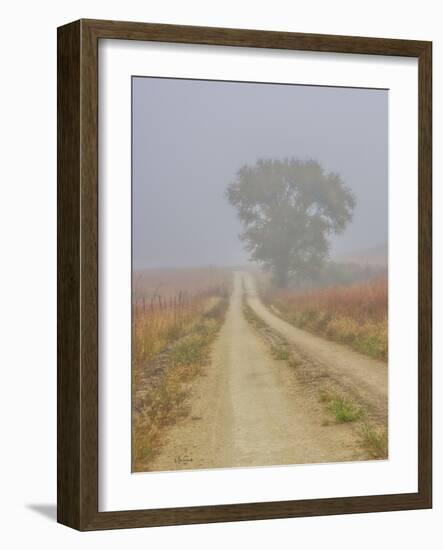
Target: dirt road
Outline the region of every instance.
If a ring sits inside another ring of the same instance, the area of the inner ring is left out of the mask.
[[[225,321],[213,348],[211,362],[205,368],[203,374],[193,381],[189,401],[189,414],[167,432],[165,445],[150,467],[151,471],[186,469],[274,465],[358,460],[368,458],[359,447],[355,431],[347,424],[325,423],[323,409],[316,396],[312,395],[298,379],[287,362],[274,359],[267,344],[245,318],[243,312],[244,289],[247,288],[247,298],[256,312],[279,330],[292,334],[279,318],[269,314],[256,295],[254,282],[247,273],[235,272],[234,287]],[[339,359],[334,345],[323,341],[322,354],[327,352],[326,346],[331,346],[333,362]],[[314,344],[308,339],[308,347]],[[300,339],[296,333],[298,345]]]
[[[271,312],[262,302],[256,291],[255,281],[250,273],[242,273],[248,304],[253,310],[268,326],[279,334],[302,355],[308,358],[309,362],[322,370],[328,377],[357,398],[359,402],[372,411],[374,416],[382,420],[387,420],[388,408],[388,374],[387,363],[367,357],[340,344],[332,342],[295,327]]]

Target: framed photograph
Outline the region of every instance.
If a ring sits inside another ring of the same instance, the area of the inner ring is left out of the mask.
[[[432,504],[431,331],[431,138],[431,42],[89,20],[80,20],[58,28],[58,522],[80,530],[91,530],[429,508]]]

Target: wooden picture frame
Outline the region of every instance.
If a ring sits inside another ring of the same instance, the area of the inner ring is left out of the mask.
[[[432,43],[421,41],[322,35],[93,20],[80,20],[58,28],[58,483],[58,522],[80,530],[90,530],[233,521],[430,508],[432,504],[432,375],[431,371],[432,335],[432,221],[431,217],[432,199],[432,151]],[[413,57],[418,59],[419,74],[418,167],[419,195],[419,284],[418,471],[418,493],[286,501],[109,512],[98,512],[98,122],[98,43],[100,39],[132,40],[342,53]]]

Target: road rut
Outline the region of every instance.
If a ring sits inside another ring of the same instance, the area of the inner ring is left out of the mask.
[[[242,275],[246,292],[247,302],[252,309],[268,326],[279,334],[300,353],[311,361],[324,369],[325,374],[352,395],[367,408],[371,409],[373,413],[379,420],[386,421],[388,413],[388,370],[387,363],[363,355],[354,351],[346,346],[330,341],[293,326],[270,311],[263,303],[258,295],[254,277],[249,273],[243,273]]]
[[[211,360],[200,376],[192,382],[188,403],[189,414],[165,434],[166,441],[157,457],[152,461],[149,470],[158,471],[276,465],[359,460],[368,458],[359,447],[356,434],[348,424],[325,424],[323,408],[315,397],[298,381],[293,369],[284,361],[278,361],[271,356],[269,347],[246,320],[243,311],[246,287],[250,305],[261,313],[260,303],[248,274],[237,271],[234,275],[234,286],[224,324],[214,344]]]

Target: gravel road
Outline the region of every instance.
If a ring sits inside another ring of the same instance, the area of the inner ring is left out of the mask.
[[[250,273],[242,273],[248,303],[253,310],[271,329],[275,331],[312,363],[321,366],[330,379],[335,381],[340,387],[345,389],[354,396],[380,420],[387,420],[388,410],[388,372],[387,363],[366,356],[356,352],[346,346],[332,342],[291,325],[270,311],[262,302],[256,291],[255,281]]]
[[[340,376],[352,375],[353,384],[364,381],[366,397],[371,391],[382,403],[387,391],[387,372],[385,367],[345,348],[295,329],[267,310],[257,295],[253,278],[245,272],[235,272],[233,290],[225,321],[212,350],[212,359],[198,378],[193,380],[188,405],[190,413],[167,431],[165,444],[151,464],[150,471],[161,471],[294,464],[360,460],[368,458],[359,447],[356,433],[350,425],[325,422],[324,408],[313,393],[306,390],[306,386],[300,382],[287,362],[274,359],[267,344],[245,318],[243,308],[245,296],[252,308],[263,320],[296,344],[298,349],[315,356],[315,360],[325,361],[337,376],[342,361]],[[366,372],[375,366],[380,372]]]

